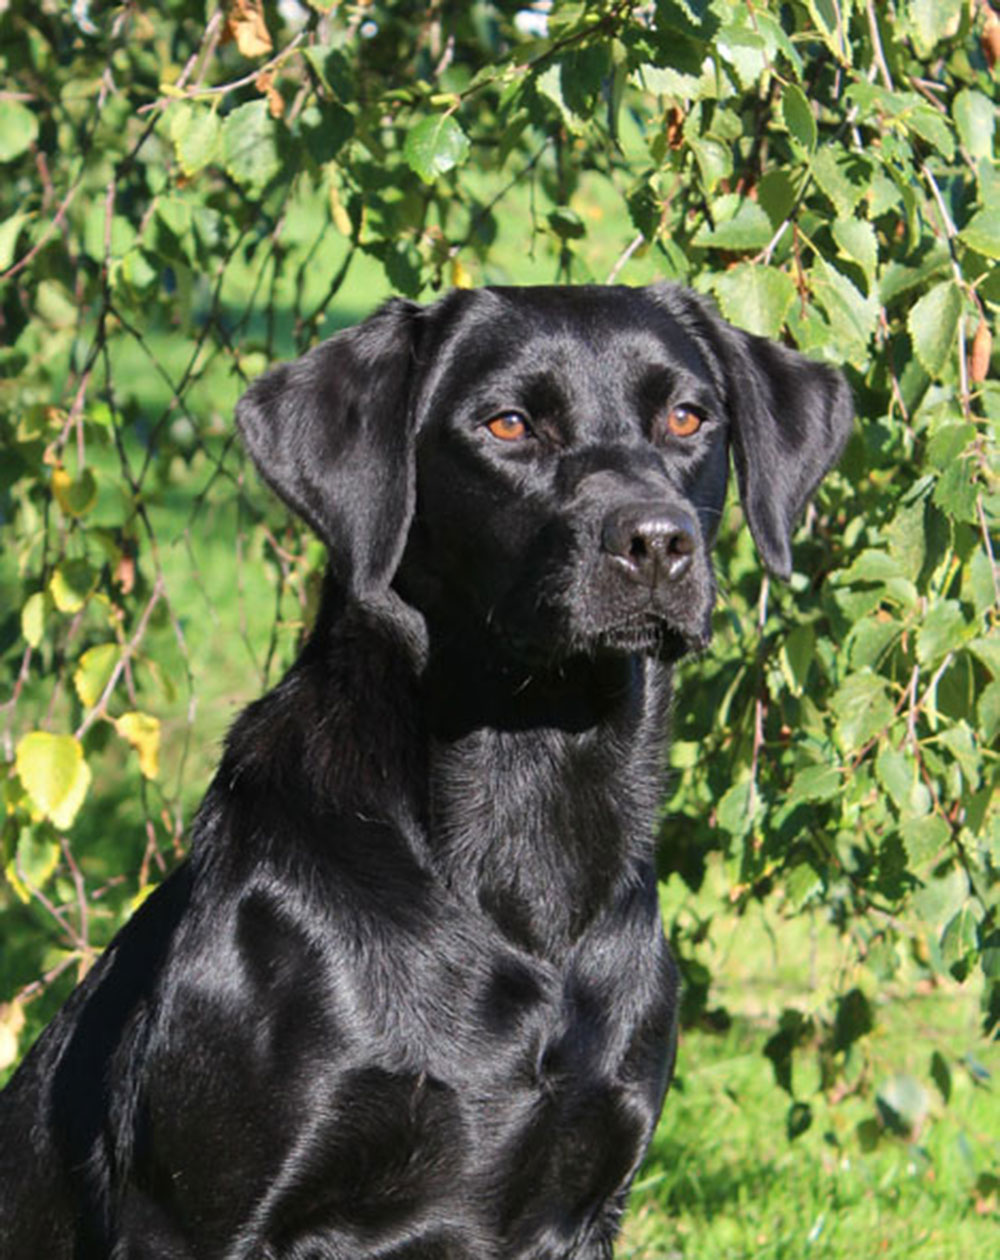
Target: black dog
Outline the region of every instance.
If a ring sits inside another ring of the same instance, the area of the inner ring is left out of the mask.
[[[426,309],[401,301],[252,384],[237,419],[261,474],[329,545],[330,565],[321,613],[301,656],[280,684],[239,718],[193,831],[191,857],[134,916],[26,1059],[0,1102],[0,1252],[4,1260],[589,1260],[609,1256],[628,1188],[652,1133],[673,1068],[677,979],[660,927],[651,847],[673,661],[708,642],[714,587],[709,551],[721,511],[731,447],[747,519],[765,563],[778,575],[790,572],[789,532],[799,511],[843,446],[852,412],[838,373],[724,324],[696,297],[673,287],[497,289],[454,293]]]

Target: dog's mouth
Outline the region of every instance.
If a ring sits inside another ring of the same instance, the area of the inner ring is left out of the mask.
[[[645,655],[669,662],[680,659],[689,652],[701,649],[706,645],[706,636],[690,634],[677,628],[655,612],[645,611],[633,615],[601,630],[593,637],[596,650]]]

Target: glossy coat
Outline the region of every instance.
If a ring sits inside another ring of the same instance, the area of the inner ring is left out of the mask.
[[[748,522],[765,561],[778,574],[790,571],[789,532],[806,499],[842,448],[852,409],[838,373],[726,326],[700,299],[668,285],[649,288],[501,289],[456,293],[425,309],[400,301],[251,385],[236,418],[262,475],[327,541],[331,562],[318,623],[288,676],[237,720],[193,830],[191,855],[124,928],[30,1053],[0,1100],[0,1255],[6,1260],[588,1260],[610,1256],[626,1194],[651,1136],[673,1068],[678,980],[660,925],[652,847],[674,660],[708,643],[715,588],[710,557],[732,450]]]

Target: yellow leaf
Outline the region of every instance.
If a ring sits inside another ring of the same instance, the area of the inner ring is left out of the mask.
[[[75,613],[83,607],[90,595],[94,585],[94,575],[85,560],[69,560],[59,565],[50,580],[49,589],[56,607],[60,611],[66,613]]]
[[[90,770],[84,758],[82,746],[74,736],[37,731],[24,736],[16,747],[16,769],[32,803],[39,813],[50,820],[61,830],[69,828],[85,798],[91,779]]]
[[[15,853],[7,863],[4,869],[5,876],[18,897],[25,905],[30,902],[33,890],[42,888],[58,868],[60,857],[60,845],[51,833],[51,828],[44,824],[34,827],[23,827],[17,840]]]
[[[457,288],[467,289],[473,287],[473,281],[469,272],[460,259],[456,258],[452,261],[451,268],[451,275],[452,285]]]
[[[332,221],[339,232],[346,237],[351,238],[353,234],[353,227],[350,217],[341,200],[338,187],[334,180],[331,168],[331,175],[329,187],[329,203]]]
[[[74,672],[73,681],[81,701],[85,706],[90,707],[96,704],[109,680],[118,656],[119,648],[116,643],[105,643],[89,649],[81,655],[77,668]]]
[[[127,712],[115,721],[116,730],[138,751],[140,769],[145,778],[153,779],[157,777],[159,769],[160,723],[156,717],[140,712]]]
[[[25,1016],[21,1005],[16,999],[8,1003],[0,1004],[0,1071],[10,1066],[18,1059],[18,1040],[25,1023]]]
[[[231,0],[228,16],[228,25],[230,33],[242,55],[249,58],[265,55],[272,50],[273,44],[264,18],[261,0]]]

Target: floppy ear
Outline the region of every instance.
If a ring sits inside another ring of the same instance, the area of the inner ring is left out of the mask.
[[[786,580],[792,573],[791,536],[797,519],[823,477],[838,460],[852,428],[853,406],[848,383],[839,371],[773,341],[740,330],[723,321],[709,301],[672,283],[652,285],[653,294],[695,339],[726,398],[731,428],[730,438],[741,500],[751,533],[767,569]]]
[[[333,576],[350,594],[361,597],[391,580],[404,546],[414,502],[413,419],[408,388],[414,360],[418,305],[393,299],[362,324],[332,337],[294,362],[276,367],[254,381],[236,407],[236,420],[246,446],[263,478],[315,531],[328,546]]]
[[[761,337],[729,328],[731,343],[737,352],[736,369],[730,369],[731,442],[740,495],[751,532],[767,569],[786,580],[792,573],[791,536],[798,517],[822,479],[839,459],[851,430],[854,412],[849,386],[840,371]]]

